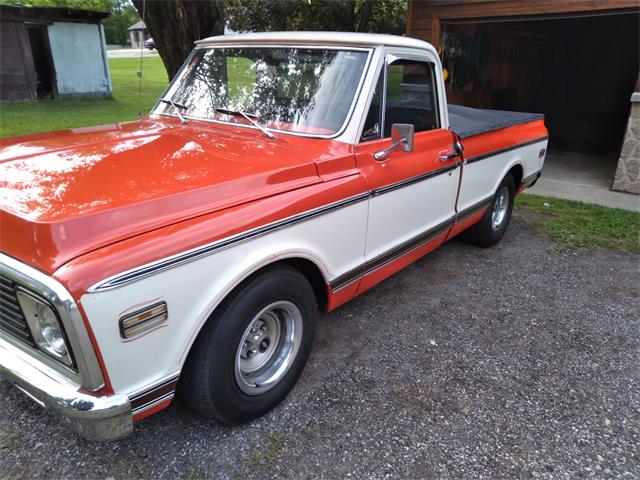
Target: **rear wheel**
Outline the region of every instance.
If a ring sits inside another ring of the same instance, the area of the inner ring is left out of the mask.
[[[311,349],[315,329],[316,303],[312,287],[303,275],[293,268],[281,266],[266,271],[252,278],[239,287],[217,310],[208,321],[196,340],[188,357],[181,380],[181,391],[188,404],[202,416],[213,416],[228,424],[242,423],[262,415],[276,406],[287,396],[303,369]]]
[[[489,207],[480,221],[461,234],[462,239],[479,246],[486,247],[493,246],[499,242],[503,236],[508,226],[512,214],[515,191],[515,183],[512,175],[509,173],[504,178],[498,187],[496,191]]]

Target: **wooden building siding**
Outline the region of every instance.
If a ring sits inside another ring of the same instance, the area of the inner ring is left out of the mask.
[[[520,16],[562,14],[634,9],[640,9],[640,0],[409,0],[407,28],[407,35],[425,40],[430,42],[439,49],[441,34],[441,20],[493,18]]]
[[[0,30],[0,57],[2,61],[2,74],[0,84],[0,100],[22,100],[26,99],[37,100],[36,87],[36,74],[31,50],[29,46],[29,40],[24,23],[8,22],[3,21]]]
[[[107,12],[55,7],[31,7],[4,5],[0,4],[0,100],[34,100],[59,96],[105,97],[111,96],[111,87],[106,56],[106,48],[101,20],[109,16]]]

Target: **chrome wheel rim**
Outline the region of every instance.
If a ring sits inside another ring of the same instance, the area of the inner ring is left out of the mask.
[[[287,301],[279,301],[269,305],[259,312],[249,323],[242,336],[236,352],[235,371],[236,382],[241,391],[248,395],[260,395],[270,390],[283,378],[293,363],[299,350],[302,333],[302,314],[296,305]]]
[[[499,230],[505,219],[507,214],[509,203],[509,190],[507,186],[503,186],[499,191],[496,196],[494,200],[492,216],[492,222],[491,224],[493,232]]]

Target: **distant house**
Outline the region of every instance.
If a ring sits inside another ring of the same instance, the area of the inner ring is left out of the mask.
[[[139,21],[128,28],[130,38],[131,48],[140,48],[144,46],[144,42],[151,37],[149,32],[144,21]],[[229,27],[225,25],[224,30],[224,35],[228,34],[239,33],[230,29]]]
[[[0,56],[2,60],[0,71],[0,100],[36,100],[42,98],[67,97],[110,97],[112,89],[106,54],[106,47],[103,27],[100,22],[110,14],[103,12],[64,8],[34,8],[0,5]]]
[[[150,37],[149,31],[148,31],[144,22],[140,21],[133,25],[128,28],[129,33],[130,37],[131,47],[134,48],[140,48],[144,46],[144,42]]]

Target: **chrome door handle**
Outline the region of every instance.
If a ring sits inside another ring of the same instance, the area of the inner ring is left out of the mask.
[[[445,162],[451,160],[455,158],[460,157],[460,152],[455,151],[448,153],[449,154],[439,156],[438,159],[443,162]]]
[[[460,140],[456,134],[456,139],[453,145],[453,151],[445,155],[441,155],[437,158],[442,162],[446,162],[451,160],[455,158],[462,157],[462,152],[464,151],[464,147]]]

